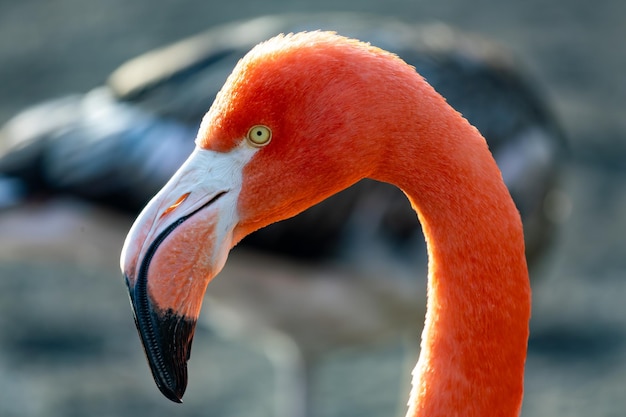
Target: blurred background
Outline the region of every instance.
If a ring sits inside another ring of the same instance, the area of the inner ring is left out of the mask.
[[[554,198],[558,200],[555,232],[532,266],[534,296],[523,416],[623,416],[626,411],[626,228],[626,96],[625,3],[619,0],[527,2],[485,0],[389,1],[234,1],[221,3],[193,0],[171,2],[90,0],[0,1],[0,125],[25,108],[48,99],[88,91],[104,83],[116,67],[139,54],[232,21],[285,12],[354,11],[399,18],[407,24],[440,22],[495,40],[510,50],[519,59],[552,109],[567,138],[567,156]],[[353,416],[404,415],[411,368],[418,355],[419,313],[415,313],[416,330],[407,337],[402,330],[367,342],[314,350],[315,359],[301,360],[290,341],[230,316],[231,310],[205,306],[226,324],[201,326],[196,333],[190,367],[190,382],[183,406],[169,403],[157,390],[145,362],[118,267],[118,255],[133,215],[65,196],[41,197],[0,211],[0,416],[168,415],[183,416],[275,416],[299,401],[299,373],[307,372],[313,416]],[[329,280],[344,272],[331,265],[320,269],[291,262],[274,277],[272,260],[244,253],[234,257],[223,274],[264,275],[281,283],[281,275],[323,275]],[[321,289],[324,300],[333,298]],[[341,326],[329,321],[327,328]]]

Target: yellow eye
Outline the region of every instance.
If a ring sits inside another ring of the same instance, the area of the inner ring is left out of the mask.
[[[247,138],[251,145],[258,147],[265,146],[270,142],[272,135],[271,129],[269,127],[262,125],[253,126],[248,132]]]

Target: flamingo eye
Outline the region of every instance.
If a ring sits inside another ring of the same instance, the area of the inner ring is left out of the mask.
[[[270,142],[272,135],[271,129],[269,127],[262,125],[256,125],[251,128],[248,132],[247,137],[248,142],[253,146],[257,147],[261,147],[266,145]]]

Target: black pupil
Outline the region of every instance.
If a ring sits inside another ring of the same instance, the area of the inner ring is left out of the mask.
[[[262,131],[258,130],[257,130],[256,134],[258,135],[256,136],[261,136],[262,135]]]

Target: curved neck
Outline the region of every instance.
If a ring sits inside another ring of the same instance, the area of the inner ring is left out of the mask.
[[[419,126],[403,126],[406,137],[396,137],[388,142],[384,161],[372,177],[398,185],[408,196],[421,221],[427,242],[429,257],[428,304],[420,358],[414,371],[413,388],[407,416],[519,416],[523,392],[523,377],[530,313],[530,290],[524,252],[523,232],[520,218],[482,136],[469,123],[453,110],[423,80],[419,80],[413,93],[419,109],[406,112],[419,112]]]

